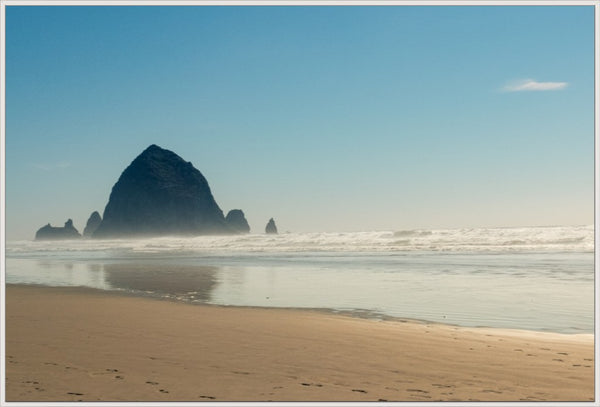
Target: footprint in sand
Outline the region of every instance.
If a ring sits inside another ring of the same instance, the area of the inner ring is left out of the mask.
[[[564,362],[562,359],[558,359],[554,358],[556,359],[552,359],[553,361]]]
[[[367,393],[367,391],[360,389],[352,389],[353,392]]]
[[[419,389],[407,389],[406,391],[411,392],[424,393],[428,393],[430,392]]]
[[[170,392],[164,389],[163,389],[158,390],[162,393],[168,393]]]
[[[556,354],[563,355],[568,355],[568,353],[564,352],[559,352]]]
[[[197,397],[201,398],[214,400],[216,398],[212,396],[207,396],[201,395]]]
[[[106,371],[111,372],[119,372],[119,370],[117,369],[106,369]]]
[[[312,383],[313,384],[309,383],[301,383],[302,386],[310,386],[321,387],[324,385],[320,384]]]
[[[160,383],[151,381],[147,381],[144,383],[152,385],[157,385]]]
[[[81,396],[79,395],[84,395],[83,393],[73,392],[69,392],[66,394],[73,395],[77,395]]]
[[[116,378],[114,379],[121,379],[121,380],[125,378],[123,377],[118,375],[114,377]]]

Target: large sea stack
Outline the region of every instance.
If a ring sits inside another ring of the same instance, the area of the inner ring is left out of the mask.
[[[96,238],[135,236],[183,235],[217,234],[235,233],[227,224],[221,210],[214,199],[206,179],[194,166],[171,151],[152,145],[138,156],[123,172],[113,188],[100,225],[92,236]]]
[[[68,219],[65,223],[64,227],[52,227],[49,222],[46,226],[39,229],[36,233],[35,240],[51,240],[72,239],[76,239],[81,238],[80,234],[74,226],[72,220]]]

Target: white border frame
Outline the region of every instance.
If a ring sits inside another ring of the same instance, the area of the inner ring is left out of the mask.
[[[598,298],[600,287],[599,249],[600,245],[598,206],[600,202],[600,126],[599,116],[600,100],[600,0],[414,0],[228,0],[0,0],[0,310],[1,314],[0,335],[0,406],[63,406],[73,403],[61,402],[6,402],[5,383],[6,374],[5,341],[5,216],[5,190],[6,181],[5,174],[6,152],[5,147],[6,127],[6,97],[5,52],[6,6],[194,6],[384,6],[594,6],[594,53],[594,109],[595,113],[594,128],[594,212],[595,254],[594,258],[595,282],[595,367],[595,402],[577,402],[577,406],[600,406],[600,362],[598,358],[598,340],[600,336],[600,324],[598,320],[600,313],[600,302]],[[162,406],[262,406],[266,404],[292,406],[344,406],[353,404],[363,406],[426,406],[433,405],[456,406],[481,406],[507,404],[495,402],[388,402],[384,403],[372,402],[357,403],[339,402],[277,402],[273,403],[253,402],[156,402],[152,403],[138,402],[77,402],[77,406],[144,406],[150,404]],[[553,406],[573,406],[572,402],[510,402],[509,405],[522,406],[536,405]]]

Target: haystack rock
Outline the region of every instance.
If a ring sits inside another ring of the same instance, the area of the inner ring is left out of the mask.
[[[242,210],[234,209],[229,211],[225,219],[228,225],[234,230],[240,233],[250,233],[250,227],[248,223]]]
[[[175,153],[152,144],[138,156],[123,172],[113,188],[100,225],[93,235],[94,238],[131,236],[188,235],[236,233],[227,225],[222,211],[216,203],[206,179],[191,163],[185,161]]]
[[[49,240],[72,239],[76,239],[81,238],[81,235],[73,225],[72,219],[68,219],[68,220],[63,227],[52,227],[49,222],[46,226],[39,229],[36,233],[35,240]]]
[[[278,234],[277,228],[276,226],[273,218],[271,218],[266,226],[265,231],[268,234]]]
[[[84,230],[83,234],[85,237],[89,237],[93,234],[100,224],[102,219],[101,218],[100,214],[96,211],[94,211],[89,217]]]

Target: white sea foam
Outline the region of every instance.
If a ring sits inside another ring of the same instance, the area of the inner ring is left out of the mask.
[[[64,241],[22,241],[8,242],[6,246],[7,256],[16,256],[36,253],[48,255],[52,252],[66,252],[109,253],[113,256],[152,253],[202,255],[221,254],[250,253],[352,252],[352,253],[420,251],[465,252],[594,252],[594,227],[590,226],[581,226],[498,228],[449,229],[356,232],[346,232],[286,233],[277,235],[252,234],[228,236],[166,237],[138,239],[92,240],[87,239]]]

